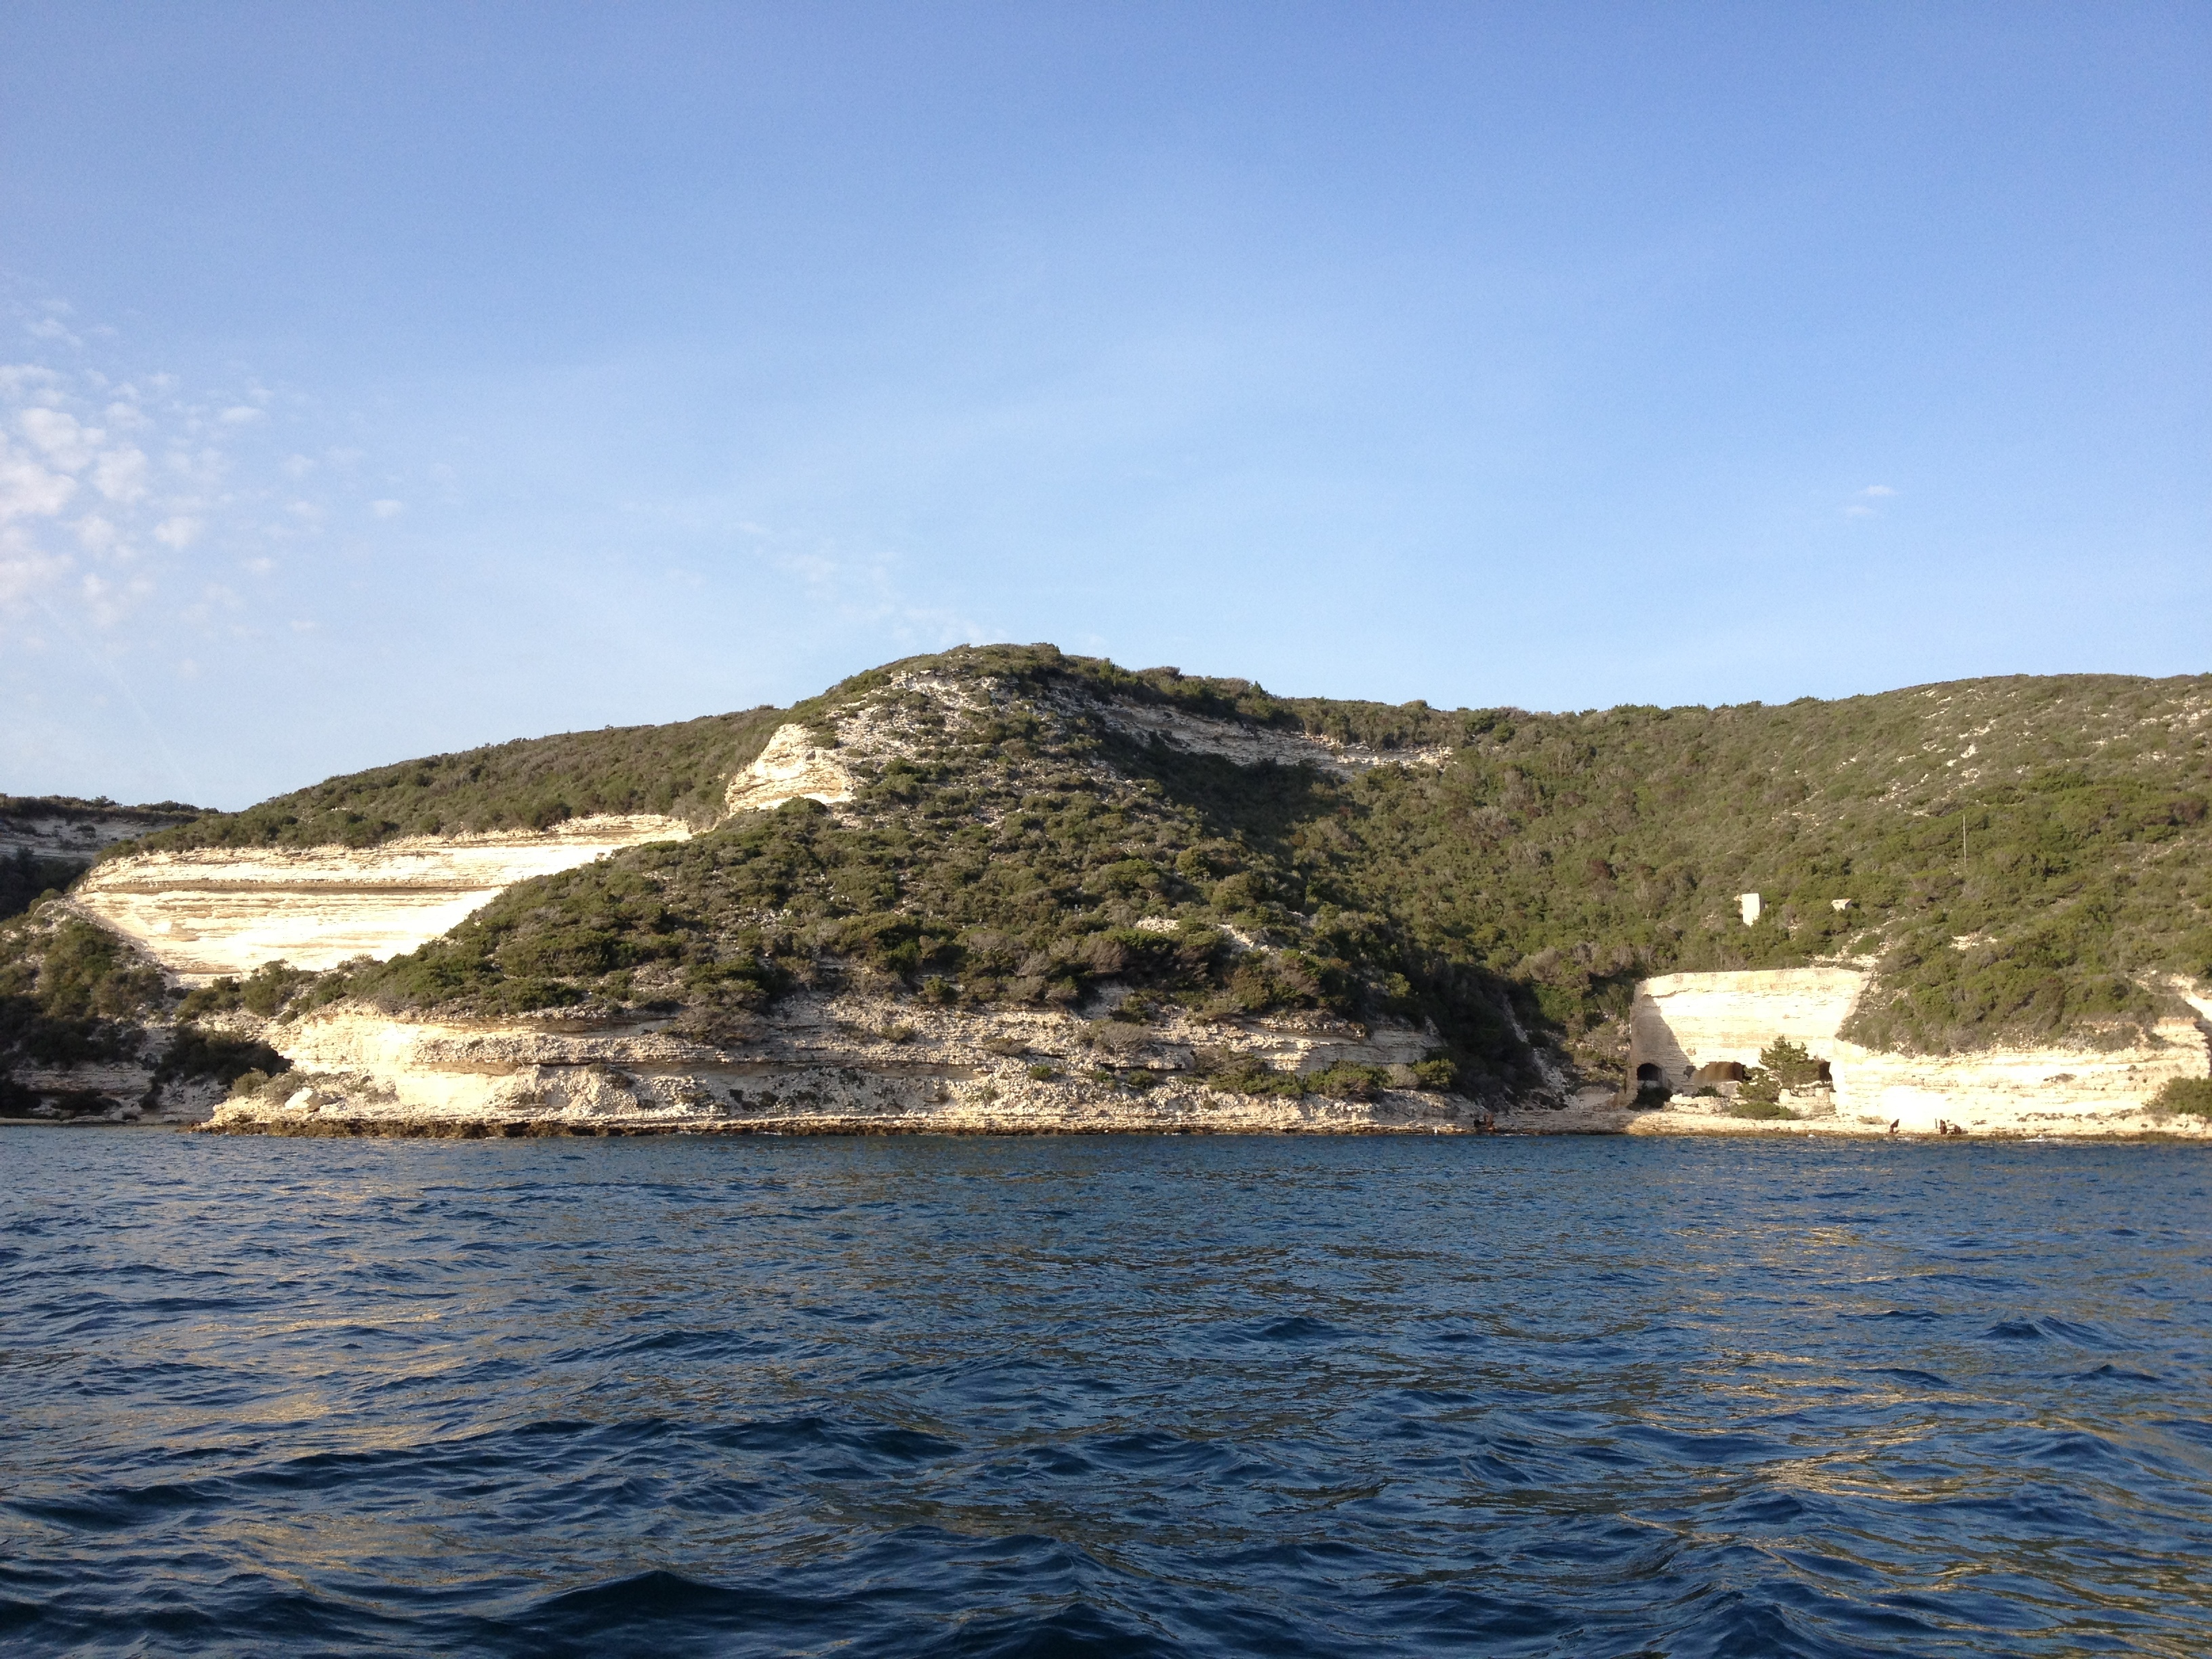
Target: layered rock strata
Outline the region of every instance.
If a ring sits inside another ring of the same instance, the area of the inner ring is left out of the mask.
[[[1407,1085],[1433,1039],[1410,1027],[1364,1027],[1321,1018],[1196,1023],[1180,1012],[1146,1024],[1048,1011],[936,1012],[867,996],[797,996],[775,1017],[708,1033],[650,1021],[398,1021],[361,1008],[333,1007],[264,1034],[295,1067],[252,1097],[226,1102],[209,1127],[243,1133],[502,1134],[672,1131],[832,1133],[1241,1132],[1483,1128],[1490,1115],[1473,1102],[1410,1086],[1373,1088],[1364,1099],[1236,1092],[1206,1085],[1203,1073],[1237,1066],[1310,1078],[1346,1065],[1381,1068]]]
[[[138,945],[171,976],[185,985],[246,973],[278,958],[301,969],[324,969],[363,956],[380,959],[411,950],[447,931],[511,884],[586,863],[624,847],[689,837],[690,829],[677,818],[641,815],[576,819],[544,831],[398,840],[368,848],[211,848],[117,857],[89,872],[70,895],[77,909]]]
[[[1826,966],[1804,969],[1671,974],[1646,980],[1638,986],[1631,1013],[1631,1070],[1655,1064],[1660,1079],[1678,1089],[1687,1084],[1698,1066],[1721,1060],[1758,1065],[1761,1050],[1779,1036],[1805,1045],[1826,1058],[1863,991],[1869,975],[1850,967]]]

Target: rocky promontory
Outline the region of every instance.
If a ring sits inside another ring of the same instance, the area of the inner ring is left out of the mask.
[[[795,708],[514,743],[337,778],[232,815],[177,811],[106,848],[66,894],[0,927],[0,1116],[188,1121],[247,1133],[363,1133],[1527,1130],[1652,1133],[2203,1133],[2212,990],[2212,682],[2085,677],[1971,682],[1825,704],[1552,714],[1279,698],[1248,682],[1128,670],[1040,647],[969,648],[872,670]]]

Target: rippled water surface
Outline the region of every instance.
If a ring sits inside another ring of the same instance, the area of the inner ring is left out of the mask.
[[[2212,1653],[2212,1159],[2191,1147],[1819,1146],[1640,1139],[1170,1139],[344,1142],[0,1130],[0,1644],[18,1652],[1002,1655],[1252,1654],[1743,1655]]]

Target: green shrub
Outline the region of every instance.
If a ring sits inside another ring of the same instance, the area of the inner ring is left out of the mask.
[[[1814,1059],[1802,1045],[1778,1036],[1761,1051],[1760,1065],[1780,1091],[1796,1091],[1815,1087],[1823,1081],[1823,1063]]]
[[[1799,1119],[1798,1113],[1776,1101],[1747,1097],[1740,1091],[1737,1099],[1724,1109],[1725,1115],[1740,1119],[1768,1121]]]
[[[140,1022],[166,1014],[171,995],[159,973],[118,938],[51,904],[0,926],[0,1072],[19,1059],[44,1067],[137,1057],[145,1035]]]
[[[155,1073],[155,1086],[171,1079],[209,1078],[227,1085],[246,1074],[264,1079],[289,1070],[291,1063],[269,1046],[251,1039],[205,1031],[187,1023],[178,1025]]]
[[[2167,1080],[2160,1088],[2151,1103],[2159,1111],[2212,1116],[2212,1078],[2174,1078]]]

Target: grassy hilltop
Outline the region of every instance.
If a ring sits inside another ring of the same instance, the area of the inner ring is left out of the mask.
[[[2011,1041],[2130,1041],[2172,1002],[2166,975],[2212,978],[2212,678],[2021,677],[1956,683],[1832,702],[1544,714],[1275,697],[1250,683],[1121,668],[1042,647],[988,647],[915,659],[858,676],[798,708],[538,740],[384,768],[164,831],[140,846],[368,844],[400,834],[535,825],[595,811],[675,812],[704,831],[520,886],[418,952],[349,975],[262,987],[264,1000],[362,996],[391,1006],[486,1013],[656,1005],[704,1028],[751,1014],[796,984],[856,983],[945,1004],[1079,1003],[1109,982],[1224,1014],[1303,1006],[1430,1019],[1462,1087],[1495,1091],[1533,1079],[1532,1043],[1553,1045],[1604,1070],[1636,978],[1669,969],[1796,965],[1844,955],[1879,959],[1880,978],[1851,1034],[1875,1046],[1942,1052]],[[833,811],[807,802],[720,819],[723,786],[786,720],[804,721],[826,743],[866,707],[896,714],[915,735],[906,755],[856,762],[857,799]],[[1385,765],[1348,779],[1304,766],[1249,766],[1120,735],[1099,714],[1114,700],[1396,750],[1449,746],[1447,765]],[[975,690],[968,712],[895,682],[921,670]],[[1754,927],[1738,921],[1734,895],[1758,890],[1767,908]]]

